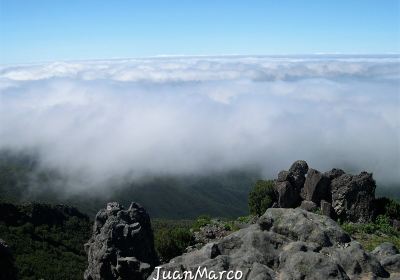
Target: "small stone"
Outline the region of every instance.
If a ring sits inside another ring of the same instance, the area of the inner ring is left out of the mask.
[[[316,203],[315,203],[311,201],[304,200],[304,202],[303,200],[300,206],[300,208],[306,210],[306,211],[315,212],[315,211],[317,208],[317,207]]]
[[[331,203],[328,202],[324,200],[321,200],[321,214],[329,217],[332,217],[332,213],[333,211]]]

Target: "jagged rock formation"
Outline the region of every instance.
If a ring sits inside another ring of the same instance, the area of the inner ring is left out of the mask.
[[[304,200],[311,201],[319,205],[322,200],[331,201],[330,183],[330,179],[324,174],[314,169],[309,168],[307,175],[304,185],[303,192],[303,196]]]
[[[17,279],[17,272],[14,263],[14,259],[13,257],[10,249],[4,240],[0,239],[0,279],[4,279],[11,280]]]
[[[304,161],[301,160],[294,162],[288,171],[281,171],[278,175],[278,180],[276,181],[275,188],[278,194],[278,203],[279,207],[287,208],[296,207],[300,205],[301,201],[301,191],[304,185],[305,180],[305,176],[308,170],[308,164]]]
[[[375,198],[375,190],[376,186],[371,173],[363,172],[357,175],[346,174],[342,169],[333,169],[328,172],[322,173],[317,170],[308,167],[307,162],[299,160],[293,163],[289,170],[280,172],[274,186],[278,197],[277,207],[288,208],[300,207],[309,211],[315,211],[314,204],[320,207],[322,213],[333,218],[340,218],[347,221],[358,222],[368,222],[373,218],[374,214],[373,202]]]
[[[376,186],[371,173],[362,172],[358,175],[344,174],[336,178],[331,181],[332,201],[332,205],[337,216],[349,221],[356,222],[366,222],[371,220],[373,216],[373,202],[375,198],[375,190]]]
[[[155,271],[148,279],[152,279],[159,273],[192,271],[193,276],[199,266],[210,271],[241,271],[243,275],[242,279],[256,280],[261,279],[372,279],[377,277],[388,278],[390,273],[382,266],[377,257],[366,252],[358,242],[354,241],[329,217],[315,214],[298,208],[294,209],[270,208],[259,220],[257,224],[252,225],[206,245],[202,249],[191,252],[175,258]]]
[[[85,249],[88,255],[88,266],[84,276],[85,280],[114,279],[132,279],[137,280],[146,279],[158,262],[158,259],[154,247],[154,240],[149,217],[145,209],[133,202],[126,211],[119,203],[113,203],[108,203],[106,209],[100,210],[96,216],[92,237],[86,245],[85,243]]]

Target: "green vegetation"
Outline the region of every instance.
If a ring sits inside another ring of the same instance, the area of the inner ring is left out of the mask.
[[[260,216],[260,215],[264,214],[267,209],[270,208],[277,199],[275,191],[273,187],[273,181],[269,180],[258,180],[249,194],[249,208],[251,214]]]
[[[154,235],[155,246],[158,256],[160,257],[161,261],[166,262],[175,257],[180,255],[184,252],[187,247],[193,245],[194,240],[193,236],[193,232],[190,230],[194,221],[186,220],[171,220],[153,219],[152,224]]]
[[[388,217],[384,216],[378,216],[376,220],[374,222],[368,223],[344,223],[341,225],[344,230],[348,233],[351,234],[360,233],[373,234],[380,233],[388,235],[393,235],[398,234],[398,231],[391,225],[389,220]]]
[[[394,219],[400,219],[400,203],[392,199],[386,198],[387,197],[382,197],[375,200],[375,208],[377,209],[378,215],[383,215],[389,218]]]
[[[211,217],[207,215],[200,215],[195,221],[191,227],[192,231],[196,231],[200,230],[200,228],[205,226],[211,223]]]
[[[187,247],[193,244],[193,236],[189,229],[183,228],[169,228],[167,229],[161,229],[155,232],[155,244],[156,250],[159,256],[162,261],[168,261],[173,258],[180,255],[184,252]]]
[[[368,223],[346,223],[341,224],[342,228],[348,233],[355,239],[361,243],[366,250],[370,251],[383,242],[390,242],[394,244],[400,249],[400,232],[393,227],[390,222],[390,217],[383,215],[381,215],[376,218],[374,222]]]
[[[70,215],[60,209],[54,208],[50,206],[37,204],[24,206],[18,206],[2,203],[0,207],[3,214],[0,218],[0,237],[5,240],[12,250],[15,258],[19,279],[48,279],[61,280],[82,279],[84,271],[87,265],[87,258],[82,245],[86,243],[91,232],[91,223],[87,217],[79,213],[73,213]]]
[[[248,216],[240,217],[236,220],[228,219],[223,219],[213,220],[209,215],[201,215],[195,220],[176,220],[154,219],[152,220],[152,224],[155,241],[155,247],[160,259],[164,262],[168,261],[173,258],[180,255],[185,252],[186,248],[195,244],[194,235],[195,232],[200,231],[200,228],[210,224],[216,224],[219,226],[223,226],[226,231],[235,231],[239,229],[238,223],[242,224],[250,222],[253,216]]]

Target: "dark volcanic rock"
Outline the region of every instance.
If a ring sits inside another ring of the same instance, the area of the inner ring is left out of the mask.
[[[349,279],[345,272],[339,263],[331,261],[318,252],[318,248],[313,247],[301,242],[297,244],[294,242],[285,247],[284,251],[281,255],[280,260],[282,263],[281,268],[281,272],[279,273],[280,279]]]
[[[389,242],[384,242],[375,248],[371,253],[380,259],[385,258],[383,257],[399,254],[399,252],[395,245]]]
[[[13,257],[10,249],[4,240],[0,239],[0,279],[4,279],[11,280],[17,279],[17,272],[14,263],[14,259]]]
[[[333,218],[333,209],[331,203],[328,202],[324,200],[321,200],[321,214],[329,217]]]
[[[386,270],[390,272],[393,277],[396,275],[400,280],[400,255],[399,251],[394,245],[394,244],[387,242],[385,242],[380,245],[373,250],[372,254],[377,257],[381,264]]]
[[[286,208],[298,207],[301,203],[301,198],[300,194],[304,184],[305,180],[305,175],[308,170],[308,166],[306,162],[301,160],[297,160],[299,161],[294,162],[288,171],[284,170],[278,173],[278,178],[275,183],[275,189],[278,194],[278,203],[279,207]]]
[[[326,176],[322,173],[314,169],[309,169],[305,180],[303,192],[302,191],[304,200],[312,201],[319,205],[321,200],[323,199],[327,201],[331,201],[330,181],[329,177]]]
[[[283,208],[290,208],[298,206],[300,198],[299,192],[290,182],[286,181],[282,182],[276,182],[275,185],[275,189],[278,194],[278,205]]]
[[[385,269],[392,274],[391,275],[393,278],[393,280],[395,276],[399,278],[396,279],[400,279],[400,254],[396,254],[396,255],[384,257],[380,262],[380,263],[384,269]]]
[[[151,272],[158,261],[154,246],[154,240],[149,217],[145,209],[136,203],[132,203],[127,211],[117,203],[108,203],[106,209],[100,210],[96,216],[92,237],[85,246],[88,256],[88,267],[83,278],[89,280],[105,279],[109,280],[116,279],[122,280],[127,279],[145,279]]]
[[[341,176],[342,175],[346,174],[345,173],[342,169],[338,169],[334,168],[333,169],[329,171],[324,173],[324,175],[330,179],[331,180],[332,180]]]
[[[320,252],[325,255],[329,256],[334,262],[340,263],[340,266],[345,270],[347,275],[352,279],[375,279],[370,276],[389,277],[389,273],[384,269],[377,258],[363,250],[361,244],[355,241],[351,241],[340,248],[328,247],[323,248]],[[364,277],[359,277],[362,275]],[[370,273],[371,275],[367,275]]]
[[[291,183],[293,184],[296,189],[300,191],[303,187],[306,178],[305,177],[308,171],[308,164],[303,160],[298,160],[293,163],[289,170],[292,179]]]
[[[169,263],[163,265],[159,268],[159,272],[190,271],[194,274],[199,266],[209,270],[222,271],[241,271],[243,275],[242,280],[283,279],[374,279],[378,277],[388,277],[389,273],[383,268],[376,257],[364,251],[359,243],[351,240],[348,234],[343,231],[337,223],[328,217],[298,209],[269,208],[257,223],[206,245],[202,248],[172,259]],[[155,278],[158,269],[147,279]]]
[[[293,178],[291,176],[289,171],[283,170],[278,173],[278,177],[277,181],[280,182],[289,181],[293,181]]]
[[[343,221],[357,222],[361,223],[370,221],[379,214],[377,210],[379,206],[376,201],[375,196],[375,190],[376,186],[371,173],[363,172],[358,175],[347,174],[341,169],[333,169],[327,172],[323,173],[309,167],[305,161],[299,160],[294,162],[288,171],[283,170],[279,173],[274,185],[278,198],[277,206],[283,208],[291,208],[300,207],[307,210],[313,209],[312,205],[303,201],[311,201],[320,206],[323,214],[334,219],[340,218]],[[392,222],[394,226],[398,226],[397,221],[393,220]],[[325,201],[323,206],[321,201]]]
[[[376,186],[371,173],[363,172],[358,175],[344,174],[332,180],[331,186],[332,194],[332,206],[337,216],[345,220],[355,222],[369,222],[373,217],[373,203],[375,199],[375,190]]]

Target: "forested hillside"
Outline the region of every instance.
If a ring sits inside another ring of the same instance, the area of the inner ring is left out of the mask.
[[[72,205],[92,217],[96,214],[99,209],[108,201],[119,201],[123,203],[135,201],[143,205],[153,218],[169,218],[173,219],[192,218],[205,214],[213,216],[234,217],[245,215],[248,211],[247,202],[247,197],[250,187],[260,176],[258,172],[252,171],[242,171],[216,172],[211,174],[197,175],[167,176],[147,177],[140,180],[122,183],[116,182],[106,186],[106,188],[99,191],[87,190],[81,187],[82,191],[78,193],[68,193],[67,184],[69,184],[68,179],[60,175],[57,171],[41,168],[37,157],[31,154],[2,151],[0,155],[0,198],[15,202],[35,201],[55,204],[60,203]]]
[[[91,232],[92,223],[88,217],[80,212],[76,209],[65,205],[59,205],[53,206],[45,204],[32,203],[21,205],[12,204],[4,202],[0,204],[0,235],[1,239],[5,240],[10,247],[14,256],[18,273],[18,279],[52,279],[56,280],[69,279],[81,279],[83,271],[87,262],[87,258],[82,245],[88,240]]]

